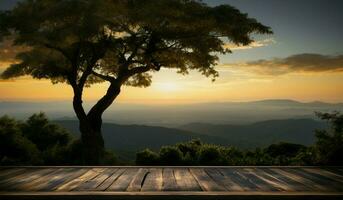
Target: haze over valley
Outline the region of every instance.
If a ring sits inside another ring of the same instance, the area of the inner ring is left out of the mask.
[[[261,121],[280,119],[316,119],[314,112],[318,111],[322,112],[343,111],[343,103],[306,102],[301,102],[290,100],[260,100],[262,101],[240,102],[233,102],[186,104],[162,105],[118,103],[114,104],[104,113],[103,120],[107,122],[122,124],[132,124],[149,125],[171,127],[176,127],[191,123],[228,124],[248,124]],[[0,115],[8,114],[19,119],[24,119],[34,113],[42,111],[46,113],[52,120],[69,120],[76,119],[70,102],[65,101],[53,102],[6,102],[4,101],[0,103]],[[91,104],[85,104],[87,110]]]

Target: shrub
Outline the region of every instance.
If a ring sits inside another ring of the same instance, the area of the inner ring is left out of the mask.
[[[50,148],[58,148],[55,146],[62,146],[60,147],[66,146],[70,143],[71,137],[69,133],[65,129],[58,125],[51,123],[43,112],[38,114],[35,114],[28,118],[27,123],[22,124],[22,128],[23,135],[35,144],[40,151],[44,151]]]
[[[101,160],[101,164],[106,165],[114,165],[118,163],[118,161],[117,157],[114,152],[113,152],[109,150],[105,150],[104,157],[102,161]]]
[[[166,165],[182,165],[183,157],[183,155],[181,151],[175,146],[164,146],[160,149],[159,156],[161,164]]]
[[[158,154],[154,152],[149,149],[146,149],[142,151],[136,153],[136,161],[135,161],[137,165],[158,165],[159,161],[159,156]]]
[[[318,160],[319,164],[326,165],[343,165],[343,115],[338,112],[332,113],[317,113],[317,115],[320,119],[325,120],[329,123],[330,127],[326,130],[317,130],[316,133],[317,140],[315,146],[318,152]]]
[[[200,165],[223,165],[225,156],[223,155],[221,151],[222,150],[219,146],[208,144],[204,144],[206,145],[202,145],[198,153],[198,160]]]
[[[39,164],[42,162],[39,151],[33,143],[22,135],[19,123],[15,120],[6,116],[0,118],[0,165],[19,165],[24,164],[26,165]]]
[[[188,142],[185,142],[176,144],[176,146],[183,154],[185,157],[188,153],[191,157],[195,158],[199,149],[202,145],[202,142],[198,139],[193,139]]]

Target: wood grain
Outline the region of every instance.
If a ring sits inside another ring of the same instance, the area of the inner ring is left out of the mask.
[[[63,199],[69,198],[82,199],[199,199],[216,199],[214,195],[219,195],[225,199],[265,199],[266,196],[270,199],[343,199],[343,181],[342,168],[328,167],[324,168],[318,167],[173,167],[169,166],[165,167],[79,167],[36,167],[0,168],[0,199],[45,199],[61,199],[60,195],[64,194]]]
[[[220,185],[213,180],[204,170],[205,169],[200,168],[196,168],[194,169],[190,169],[191,172],[194,177],[197,181],[198,183],[201,187],[203,191],[224,191],[226,190],[224,186]]]
[[[178,169],[174,169],[174,174],[177,185],[177,187],[182,188],[182,190],[187,191],[201,191],[201,188],[197,181],[195,180],[193,176],[190,172],[188,168],[176,168]]]
[[[161,191],[162,189],[162,182],[163,184],[162,175],[162,168],[151,168],[146,175],[145,180],[144,178],[144,182],[142,185],[141,191]]]
[[[107,189],[107,191],[126,191],[126,190],[133,179],[138,171],[140,170],[136,168],[127,168]]]

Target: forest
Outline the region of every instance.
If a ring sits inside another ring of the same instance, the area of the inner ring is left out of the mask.
[[[282,142],[263,147],[248,150],[239,148],[234,146],[229,146],[212,144],[196,139],[162,147],[154,150],[146,149],[136,152],[135,165],[227,165],[231,166],[244,165],[264,165],[268,166],[275,165],[309,165],[332,166],[343,165],[343,114],[336,112],[332,113],[316,113],[317,117],[322,120],[327,121],[329,125],[327,129],[316,130],[316,140],[314,144],[306,146],[305,145]],[[25,121],[17,120],[5,115],[0,118],[0,136],[2,139],[0,142],[0,165],[83,165],[80,139],[74,136],[63,127],[50,121],[44,113],[38,113],[31,116]],[[109,150],[105,150],[104,157],[98,165],[130,165],[125,160],[119,159],[120,156]]]

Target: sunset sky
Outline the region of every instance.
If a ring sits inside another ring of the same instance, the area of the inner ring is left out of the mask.
[[[229,4],[234,6],[272,28],[275,34],[266,36],[255,36],[256,41],[249,46],[239,47],[227,44],[232,50],[233,54],[221,55],[217,68],[221,76],[214,82],[194,71],[186,76],[178,75],[175,71],[165,70],[153,74],[153,84],[148,88],[140,88],[124,87],[118,101],[131,103],[187,103],[237,101],[248,101],[264,99],[292,99],[302,101],[312,101],[343,102],[343,11],[343,1],[338,0],[227,0],[206,0],[210,5]],[[35,101],[68,100],[72,98],[72,92],[69,86],[61,84],[52,85],[49,80],[34,80],[28,77],[23,77],[16,80],[0,80],[0,101]],[[5,42],[0,45],[0,72],[14,61],[13,56],[14,50]],[[95,100],[102,96],[107,88],[107,84],[97,84],[86,90],[85,96],[87,100]],[[14,4],[15,0],[0,0],[0,10],[9,9]]]

